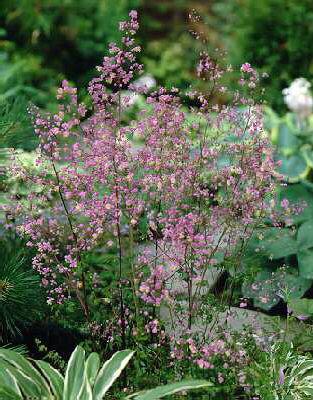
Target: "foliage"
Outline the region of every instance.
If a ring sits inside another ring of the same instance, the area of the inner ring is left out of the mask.
[[[43,309],[43,294],[40,286],[40,280],[38,276],[31,268],[31,257],[27,254],[18,240],[13,241],[10,246],[4,239],[1,239],[0,246],[1,251],[0,264],[0,340],[5,341],[16,334],[20,333],[20,328],[24,326],[38,318]]]
[[[196,79],[194,75],[194,67],[197,61],[193,51],[193,39],[186,34],[182,34],[178,39],[172,41],[168,40],[164,41],[150,41],[147,54],[143,59],[146,69],[161,83],[166,87],[171,87],[171,85],[181,88],[186,89],[191,85],[195,83]],[[193,57],[188,57],[188,63],[186,66],[186,54],[193,54]]]
[[[138,6],[141,0],[118,0],[113,2],[109,0],[100,1],[94,0],[67,1],[55,0],[50,1],[24,0],[16,0],[12,1],[3,1],[0,12],[1,36],[0,49],[2,58],[0,80],[0,99],[11,99],[18,95],[22,95],[42,106],[46,106],[51,98],[51,94],[56,90],[56,82],[66,77],[72,80],[86,83],[91,69],[100,59],[106,47],[109,43],[118,39],[119,35],[115,28],[117,22],[127,15],[129,8]]]
[[[263,399],[287,400],[303,400],[311,398],[313,393],[313,361],[311,358],[297,354],[294,350],[292,344],[277,342],[267,351],[260,353],[262,360],[257,360],[251,367],[251,381],[257,394]]]
[[[16,43],[6,40],[7,32],[3,29],[0,30],[0,57],[1,61],[0,74],[0,95],[1,109],[3,102],[15,102],[18,96],[28,99],[33,99],[40,104],[46,104],[49,98],[52,94],[56,85],[56,77],[49,68],[43,66],[43,62],[40,56],[29,52],[25,54],[18,51]]]
[[[35,343],[38,349],[38,350],[41,354],[41,359],[50,363],[50,365],[62,372],[65,371],[66,367],[66,363],[65,362],[58,352],[54,350],[50,351],[49,351],[48,347],[43,344],[40,339],[35,339]]]
[[[34,150],[38,144],[38,140],[32,129],[31,121],[27,113],[27,101],[20,96],[13,100],[0,102],[0,148],[13,148],[28,151]]]
[[[97,353],[91,353],[85,360],[85,352],[82,347],[78,346],[73,352],[66,369],[64,377],[55,369],[46,362],[41,360],[28,360],[20,354],[8,349],[0,348],[0,364],[2,368],[0,376],[0,392],[4,400],[22,399],[26,396],[34,399],[77,400],[75,399],[88,400],[99,400],[103,399],[110,388],[126,366],[133,355],[133,351],[125,350],[116,353],[100,367],[100,359]],[[211,386],[209,382],[197,380],[192,381],[184,381],[174,384],[170,384],[130,396],[136,400],[156,400],[173,393],[184,390],[196,389]]]
[[[266,98],[269,104],[279,111],[285,110],[280,93],[292,80],[300,76],[312,79],[312,55],[309,49],[313,38],[313,5],[311,0],[296,1],[292,0],[264,0],[260,1],[248,0],[237,0],[231,2],[227,1],[217,2],[216,6],[222,20],[220,25],[226,27],[224,30],[226,46],[230,54],[230,60],[234,65],[242,63],[246,60],[252,62],[257,67],[270,75],[266,83]]]
[[[281,163],[277,170],[288,184],[278,188],[276,211],[277,215],[262,229],[256,232],[248,247],[248,251],[245,257],[244,265],[247,269],[254,268],[258,265],[260,272],[253,278],[253,282],[243,286],[243,295],[254,299],[254,305],[268,310],[278,303],[281,299],[285,301],[302,297],[311,286],[313,277],[312,270],[313,255],[312,226],[313,196],[311,179],[312,173],[311,167],[312,139],[312,126],[311,118],[300,119],[295,113],[289,113],[281,117],[268,108],[265,116],[266,120],[265,124],[276,150],[276,158]],[[287,266],[284,271],[280,271],[282,266]]]
[[[142,60],[148,72],[154,76],[159,84],[169,88],[173,86],[183,89],[187,89],[191,83],[195,83],[196,79],[194,71],[197,61],[197,57],[194,50],[195,42],[190,35],[186,31],[186,24],[188,24],[188,13],[191,6],[187,0],[167,0],[162,2],[154,2],[153,7],[150,6],[148,2],[143,1],[140,10],[141,17],[140,40],[145,50]]]
[[[277,149],[277,158],[281,161],[281,165],[278,171],[282,174],[288,182],[293,183],[306,179],[310,174],[313,164],[313,148],[312,135],[313,131],[312,118],[303,120],[298,119],[296,114],[292,113],[289,113],[284,116],[279,118],[273,111],[267,109],[266,124],[271,136],[271,140]]]

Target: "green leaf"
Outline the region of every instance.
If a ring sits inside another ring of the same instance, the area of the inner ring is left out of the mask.
[[[157,387],[153,389],[147,391],[134,397],[135,400],[157,400],[164,397],[178,392],[187,390],[205,388],[214,385],[210,382],[202,380],[193,380],[187,381],[188,380]]]
[[[301,153],[309,166],[311,167],[309,168],[313,168],[313,150],[311,146],[307,144],[308,145],[304,145],[301,149]]]
[[[0,399],[3,400],[21,400],[23,399],[22,396],[17,394],[11,387],[5,386],[0,386]]]
[[[18,384],[21,391],[24,395],[29,397],[30,398],[42,398],[42,391],[40,387],[28,376],[24,374],[21,370],[12,365],[8,362],[2,359],[1,361],[0,359],[0,368],[2,368],[10,372],[10,373],[15,379]]]
[[[301,143],[300,141],[295,135],[292,130],[287,124],[283,122],[279,125],[277,135],[277,144],[278,150],[281,154],[285,156],[289,156],[295,153],[298,149]]]
[[[285,178],[287,180],[291,183],[297,182],[300,180],[305,178],[309,172],[310,168],[307,164],[305,159],[299,154],[293,155],[289,157],[283,156],[279,156],[278,159],[281,160],[281,164],[278,170]]]
[[[94,400],[101,400],[117,378],[119,377],[121,373],[128,363],[132,356],[133,356],[134,352],[129,350],[121,350],[123,351],[116,352],[109,360],[105,362],[98,374],[94,385],[93,392]]]
[[[293,312],[299,316],[301,315],[306,316],[313,316],[313,300],[304,298],[302,299],[293,299],[288,302],[288,306]]]
[[[100,359],[98,354],[94,352],[89,355],[86,361],[85,366],[87,377],[91,385],[92,386],[93,386],[100,366]]]
[[[5,386],[3,387],[8,387],[11,389],[10,390],[14,391],[16,395],[20,395],[21,397],[21,392],[18,386],[17,382],[15,378],[10,372],[8,369],[2,368],[0,370],[0,387]]]
[[[304,221],[312,218],[313,212],[313,193],[301,183],[290,185],[286,187],[281,189],[279,193],[278,199],[280,203],[283,199],[287,199],[290,203],[290,205],[296,206],[304,202],[307,203],[302,212],[297,215],[291,215],[292,220],[296,223],[300,223]]]
[[[278,259],[286,257],[297,253],[297,244],[295,240],[288,233],[287,235],[285,232],[275,238],[273,241],[268,241],[265,245],[265,250],[268,256],[273,259]]]
[[[313,395],[313,384],[310,386],[305,386],[301,388],[302,392],[307,396],[310,396],[312,399]]]
[[[81,389],[78,395],[77,400],[93,400],[92,389],[89,381],[87,375],[86,370],[85,370],[83,383],[81,387]]]
[[[265,310],[269,310],[279,302],[281,298],[283,298],[285,292],[288,292],[288,299],[301,298],[307,290],[311,287],[312,281],[286,271],[278,270],[274,272],[269,270],[264,270],[258,273],[253,283],[245,283],[242,288],[243,296],[254,300],[253,301],[255,306]]]
[[[269,107],[265,107],[264,112],[264,126],[266,130],[267,131],[268,131],[272,130],[272,134],[275,127],[276,129],[280,123],[280,117]],[[277,144],[278,143],[274,140],[278,138],[277,137],[274,132],[272,139],[275,144]],[[276,132],[276,134],[278,130],[277,128]]]
[[[313,279],[313,249],[306,249],[302,250],[299,250],[297,254],[299,272],[302,277],[308,279]]]
[[[309,359],[303,359],[299,361],[299,362],[296,366],[292,368],[291,374],[293,377],[298,376],[305,375],[308,371],[313,370],[313,360]],[[308,300],[306,299],[301,299],[304,300]]]
[[[71,356],[67,366],[64,382],[63,400],[76,400],[79,393],[83,384],[85,367],[85,352],[83,348],[79,346],[77,346]]]
[[[64,380],[62,375],[48,363],[44,361],[40,360],[36,360],[35,362],[39,368],[42,372],[42,373],[47,379],[51,388],[53,394],[57,399],[61,399],[62,397],[64,385]]]
[[[20,371],[23,375],[30,378],[34,384],[34,388],[39,392],[41,396],[50,396],[51,394],[49,386],[44,378],[40,374],[34,366],[23,356],[11,350],[0,348],[0,358],[2,358],[13,366],[15,367],[16,371]]]
[[[299,228],[298,230],[297,241],[298,248],[299,250],[303,250],[311,248],[313,248],[313,219],[303,223]]]
[[[256,235],[255,241],[256,240],[255,244],[261,251],[263,253],[272,259],[278,259],[286,257],[293,254],[297,254],[297,243],[290,229],[270,228],[266,228]]]

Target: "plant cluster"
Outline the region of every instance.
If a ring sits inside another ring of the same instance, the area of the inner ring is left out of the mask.
[[[276,209],[278,213],[284,212],[284,216],[278,220],[267,222],[267,226],[256,232],[246,254],[244,264],[247,269],[258,266],[261,271],[253,278],[253,283],[245,286],[243,291],[245,296],[254,299],[254,305],[268,310],[282,301],[289,303],[289,307],[303,310],[308,307],[298,307],[303,302],[301,298],[312,287],[312,223],[312,114],[312,99],[309,82],[302,78],[298,78],[287,88],[283,90],[284,100],[292,112],[280,117],[270,109],[266,109],[265,116],[265,126],[275,147],[275,158],[280,164],[277,170],[283,177],[283,184],[278,190],[278,199]],[[312,314],[307,311],[304,315],[308,316]]]
[[[263,0],[257,2],[253,0],[237,0],[232,2],[228,1],[216,2],[213,6],[220,19],[225,45],[229,53],[230,62],[237,64],[246,61],[253,62],[256,67],[270,75],[265,83],[266,89],[266,100],[275,110],[281,112],[285,109],[283,100],[280,93],[295,78],[302,76],[310,80],[312,79],[312,55],[309,50],[313,35],[312,25],[313,13],[313,6],[310,0],[295,1],[291,0]]]
[[[284,231],[283,221],[292,214],[301,215],[304,206],[290,205],[287,198],[279,198],[280,213],[276,208],[276,185],[281,179],[271,143],[263,127],[263,106],[254,100],[261,78],[249,63],[242,64],[237,89],[232,91],[224,85],[226,75],[233,73],[232,67],[218,60],[218,51],[212,58],[204,48],[200,54],[196,76],[206,84],[207,91],[190,90],[187,103],[197,105],[190,109],[183,101],[177,88],[148,87],[142,78],[143,67],[138,60],[141,49],[135,39],[139,25],[136,11],[130,11],[128,20],[120,23],[121,44],[110,43],[108,53],[97,68],[97,74],[88,84],[89,102],[79,102],[79,92],[64,79],[57,93],[58,109],[54,112],[46,112],[35,106],[30,106],[29,111],[39,143],[35,153],[35,162],[30,165],[19,160],[19,152],[14,153],[10,167],[10,182],[22,182],[27,187],[22,196],[12,192],[11,202],[3,207],[7,228],[26,239],[28,247],[35,252],[31,265],[39,276],[54,315],[60,319],[75,315],[75,322],[81,325],[87,336],[85,345],[107,357],[118,350],[137,348],[136,370],[141,378],[146,369],[159,367],[158,383],[174,378],[193,375],[208,378],[219,386],[210,392],[250,397],[254,394],[254,385],[247,381],[247,372],[255,351],[265,351],[255,345],[258,340],[264,345],[258,333],[244,340],[221,328],[228,324],[231,306],[237,301],[236,290],[248,250],[255,239],[259,239],[265,221],[272,221],[278,233]],[[93,361],[85,361],[82,349],[78,348],[70,362],[76,363],[80,376],[72,396],[58,393],[60,398],[101,398],[106,392],[99,395],[93,381],[98,371],[98,357],[92,354]],[[293,299],[301,297],[311,283],[307,276],[296,276],[286,268],[283,282],[290,282],[291,290],[281,285],[281,277],[276,276],[275,293],[285,290]],[[227,287],[218,304],[213,302],[209,274],[216,272],[228,275]],[[146,104],[134,119],[125,115],[133,103],[134,95],[146,95]],[[295,247],[298,251],[308,250],[299,230]],[[217,95],[226,94],[230,101],[225,105],[216,104]],[[4,378],[14,382],[15,392],[28,390],[25,385],[20,389],[10,374],[4,374]],[[290,256],[292,238],[288,237],[283,239]],[[50,367],[42,361],[36,364],[45,374]],[[261,293],[257,287],[261,303],[267,304],[267,294]],[[266,239],[259,246],[273,245],[273,241]],[[57,372],[52,373],[58,382],[63,382]],[[68,371],[75,382],[77,371]],[[64,386],[73,384],[65,377]],[[9,366],[10,373],[14,375],[17,371]],[[246,297],[254,297],[247,288]],[[164,377],[164,371],[170,367],[171,371]],[[273,248],[268,251],[273,259]],[[142,389],[144,380],[137,385]]]
[[[100,367],[100,359],[97,353],[92,353],[85,359],[85,352],[82,347],[78,346],[72,354],[68,363],[64,377],[47,362],[40,360],[29,360],[22,355],[9,349],[4,348],[0,349],[0,364],[3,369],[0,379],[0,393],[5,399],[18,400],[28,397],[35,399],[76,400],[102,400],[115,381],[120,375],[129,362],[132,357],[134,352],[127,350],[120,351],[116,353]],[[139,400],[157,400],[171,394],[184,390],[197,389],[210,386],[209,382],[197,380],[185,381],[167,385],[136,394],[129,397]]]

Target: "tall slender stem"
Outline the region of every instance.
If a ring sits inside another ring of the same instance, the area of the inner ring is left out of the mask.
[[[134,239],[133,230],[132,226],[130,226],[129,239],[130,254],[131,272],[131,282],[133,297],[133,299],[135,307],[135,318],[137,326],[138,326],[139,307],[138,304],[136,290],[136,275],[134,265]]]
[[[123,294],[122,273],[122,255],[123,257],[122,251],[121,236],[120,223],[118,222],[117,221],[116,226],[118,238],[118,242],[119,264],[119,286],[120,308],[120,316],[122,332],[122,344],[124,350],[126,347],[126,336],[125,317],[124,298]]]
[[[61,183],[59,175],[54,162],[52,158],[50,158],[53,170],[57,181],[58,191],[59,196],[70,228],[72,234],[76,245],[77,255],[78,260],[81,264],[81,256],[78,250],[78,238],[74,229],[70,213],[67,207],[61,188]],[[82,265],[82,274],[81,274],[83,293],[83,299],[80,295],[78,289],[75,289],[77,297],[83,309],[84,314],[86,319],[89,320],[90,318],[89,306],[88,305],[86,287],[86,282],[85,273]]]

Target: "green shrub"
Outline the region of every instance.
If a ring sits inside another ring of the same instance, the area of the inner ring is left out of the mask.
[[[289,85],[292,80],[300,76],[312,79],[313,75],[313,55],[311,49],[311,45],[313,38],[313,2],[309,0],[235,0],[231,2],[227,1],[217,2],[216,8],[223,22],[226,45],[228,49],[231,62],[235,64],[240,64],[247,61],[270,75],[269,79],[265,82],[267,87],[266,98],[271,105],[277,110],[283,110],[284,108],[281,90]]]
[[[15,0],[11,1],[5,0],[1,3],[0,16],[0,55],[0,99],[9,99],[21,94],[39,105],[46,106],[53,92],[63,78],[85,83],[89,80],[90,75],[95,65],[99,64],[109,42],[119,39],[119,32],[115,29],[118,21],[125,19],[130,9],[138,7],[141,0],[105,0],[101,1],[95,0]]]

